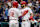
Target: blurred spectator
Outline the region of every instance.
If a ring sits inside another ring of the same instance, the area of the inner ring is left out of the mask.
[[[38,5],[36,3],[35,9],[39,10],[38,9]]]
[[[40,7],[39,10],[36,11],[36,13],[40,13]]]
[[[6,10],[5,13],[6,16],[8,16],[7,13],[8,15],[8,10]]]
[[[36,11],[36,13],[40,13],[40,4],[39,2],[39,7],[38,5],[39,10]]]
[[[39,15],[38,13],[39,17],[38,22],[40,22],[40,12]]]
[[[27,2],[31,0],[23,0]]]
[[[36,1],[37,5],[39,3],[38,0]]]
[[[6,9],[6,3],[4,3],[4,7],[3,7],[5,11]]]
[[[40,2],[40,0],[36,0],[39,2]]]
[[[3,15],[3,9],[1,5],[0,6],[0,17],[4,16]]]
[[[6,1],[7,0],[2,0],[2,3],[5,3]]]
[[[11,7],[11,3],[8,1],[7,0],[7,4]]]
[[[11,3],[14,1],[15,0],[12,0]]]
[[[33,0],[33,5],[37,4],[36,3],[36,0]]]
[[[27,5],[30,7],[32,6],[32,2],[30,1],[29,0]]]
[[[5,12],[5,14],[8,18],[8,11],[11,7],[8,6],[8,8]]]
[[[5,11],[3,11],[3,18],[5,18]]]
[[[8,4],[5,4],[6,9],[5,10],[9,9],[8,8]]]
[[[34,17],[36,20],[39,19],[38,13],[35,13]]]

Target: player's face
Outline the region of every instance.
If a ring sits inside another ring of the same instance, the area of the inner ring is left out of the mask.
[[[25,4],[21,4],[21,7],[24,8]]]

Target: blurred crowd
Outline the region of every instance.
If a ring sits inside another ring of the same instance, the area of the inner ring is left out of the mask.
[[[22,0],[0,0],[0,19],[9,19],[6,17],[8,17],[7,13],[8,15],[8,11],[12,6],[12,2],[15,1],[16,1],[20,4],[21,1],[24,1]],[[27,2],[27,5],[30,9],[31,7],[32,12],[33,10],[34,16],[33,18],[37,20],[39,23],[40,21],[40,0],[24,0],[25,1]],[[21,6],[19,5],[18,5],[19,7]]]

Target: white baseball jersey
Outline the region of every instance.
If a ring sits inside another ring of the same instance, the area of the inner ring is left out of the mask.
[[[9,19],[17,19],[18,21],[18,15],[19,9],[15,8],[10,8],[12,9],[9,9],[8,13]]]
[[[27,8],[20,10],[19,15],[20,16],[26,11],[28,10],[28,13],[25,13],[27,14],[22,17],[22,20],[26,20],[29,19],[31,13],[33,13],[31,9],[29,7],[25,7]]]

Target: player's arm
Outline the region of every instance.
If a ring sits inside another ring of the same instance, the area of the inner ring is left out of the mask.
[[[29,12],[31,15],[29,19],[29,20],[33,20],[34,21],[33,17],[33,13],[31,9],[32,8],[29,8]]]
[[[29,20],[33,20],[34,21],[33,17],[33,13],[31,13],[31,15],[29,19]]]

